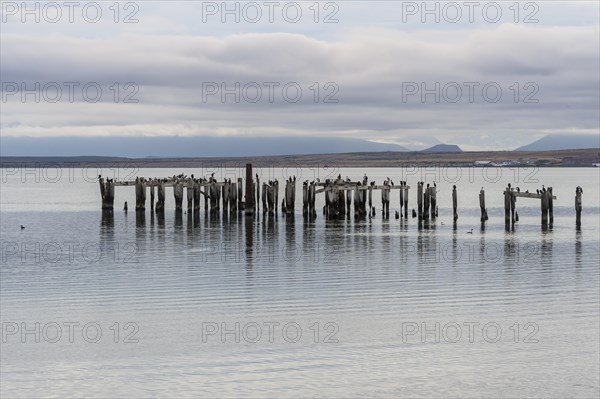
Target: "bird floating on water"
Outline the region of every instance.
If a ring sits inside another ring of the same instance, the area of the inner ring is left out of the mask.
[[[467,234],[473,234],[473,229],[469,230],[471,231],[467,231]]]
[[[21,225],[20,224],[21,230],[25,229],[25,226]]]

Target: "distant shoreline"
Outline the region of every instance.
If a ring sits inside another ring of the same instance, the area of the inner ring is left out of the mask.
[[[475,166],[516,167],[591,167],[595,163],[600,162],[600,151],[597,147],[590,149],[539,151],[496,151],[435,153],[413,152],[362,152],[331,154],[285,155],[275,156],[172,158],[133,158],[86,156],[66,157],[50,157],[10,156],[0,157],[0,168],[31,167],[125,167],[148,168],[172,168],[221,167],[227,165],[233,168],[244,166],[247,162],[259,167],[338,167],[375,167],[444,166],[467,167]]]

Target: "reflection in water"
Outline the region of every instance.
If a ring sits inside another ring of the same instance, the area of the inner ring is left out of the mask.
[[[183,225],[183,214],[182,210],[175,210],[174,226],[177,230],[177,228],[181,228]]]
[[[554,244],[552,226],[551,228],[551,224],[547,229],[542,228],[543,234],[542,232],[541,251],[541,262],[543,266],[550,267],[552,266],[553,256],[553,246]]]
[[[581,266],[583,254],[582,251],[582,242],[583,240],[580,227],[578,228],[575,235],[575,259],[577,267]]]
[[[254,232],[255,222],[252,217],[244,217],[245,239],[245,247],[246,265],[246,269],[249,274],[253,268],[254,254]]]
[[[165,213],[164,209],[158,209],[157,211],[156,209],[157,224],[160,230],[164,230],[165,224]]]

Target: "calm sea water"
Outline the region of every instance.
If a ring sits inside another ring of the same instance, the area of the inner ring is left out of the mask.
[[[360,180],[364,173],[380,183],[386,176],[411,184],[409,208],[415,208],[416,181],[438,182],[439,219],[420,227],[415,219],[395,220],[393,214],[398,207],[398,193],[392,192],[391,219],[381,220],[379,194],[373,195],[377,213],[374,219],[326,221],[320,213],[315,221],[304,221],[302,215],[208,217],[203,210],[197,215],[175,213],[170,188],[164,216],[120,210],[124,201],[135,204],[133,189],[118,187],[113,216],[102,214],[96,177],[169,176],[182,171],[163,169],[135,170],[3,170],[0,197],[1,266],[0,293],[2,332],[1,354],[1,397],[444,397],[599,397],[599,311],[600,169],[325,169],[258,170],[262,178],[295,174],[300,181],[341,175]],[[553,227],[541,227],[539,200],[518,199],[519,221],[513,230],[504,230],[502,190],[509,181],[523,191],[552,185],[556,196]],[[582,229],[575,227],[574,194],[577,185],[584,187]],[[480,225],[477,193],[484,186],[490,219],[484,228]],[[452,226],[451,184],[458,185],[459,221]],[[233,178],[239,170],[218,169],[215,176]],[[207,170],[187,169],[185,173],[206,174]],[[301,187],[298,183],[297,208],[301,208]]]

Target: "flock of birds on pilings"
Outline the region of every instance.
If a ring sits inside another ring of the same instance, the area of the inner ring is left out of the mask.
[[[258,174],[252,179],[251,166],[246,175],[245,188],[243,179],[239,176],[236,180],[225,179],[219,183],[212,173],[209,177],[197,177],[181,174],[166,178],[157,178],[147,179],[140,176],[133,181],[116,181],[98,176],[102,198],[102,208],[113,210],[115,186],[134,186],[136,193],[136,211],[146,210],[147,187],[150,191],[150,208],[158,212],[164,209],[165,199],[165,187],[173,187],[176,211],[183,210],[184,188],[187,188],[187,209],[197,211],[201,209],[201,197],[204,197],[204,210],[212,212],[243,212],[250,214],[261,212],[290,215],[295,214],[296,194],[296,176],[290,177],[284,180],[283,197],[280,202],[279,180],[273,179],[261,183]],[[359,218],[372,218],[376,216],[376,209],[373,205],[373,190],[381,190],[381,213],[383,218],[389,218],[390,191],[399,190],[400,208],[393,213],[396,219],[409,218],[409,187],[406,181],[401,181],[397,184],[388,177],[379,186],[365,174],[361,181],[352,181],[348,176],[344,179],[340,174],[334,179],[302,181],[302,212],[305,217],[314,218],[317,214],[315,203],[316,194],[324,193],[325,204],[322,213],[328,218],[336,218],[349,217],[352,213]],[[522,192],[519,187],[513,188],[509,183],[504,192],[505,198],[505,218],[507,224],[518,222],[519,218],[515,205],[517,196],[541,199],[542,223],[553,222],[553,203],[552,188],[544,185],[534,193]],[[411,210],[411,217],[420,220],[435,220],[438,216],[437,194],[438,190],[435,181],[431,185],[420,180],[417,184],[417,206]],[[482,187],[479,196],[482,223],[488,220],[484,188]],[[453,185],[452,194],[453,220],[458,221],[457,187]],[[576,187],[576,207],[578,225],[580,223],[582,187]],[[128,211],[127,201],[123,210]]]

